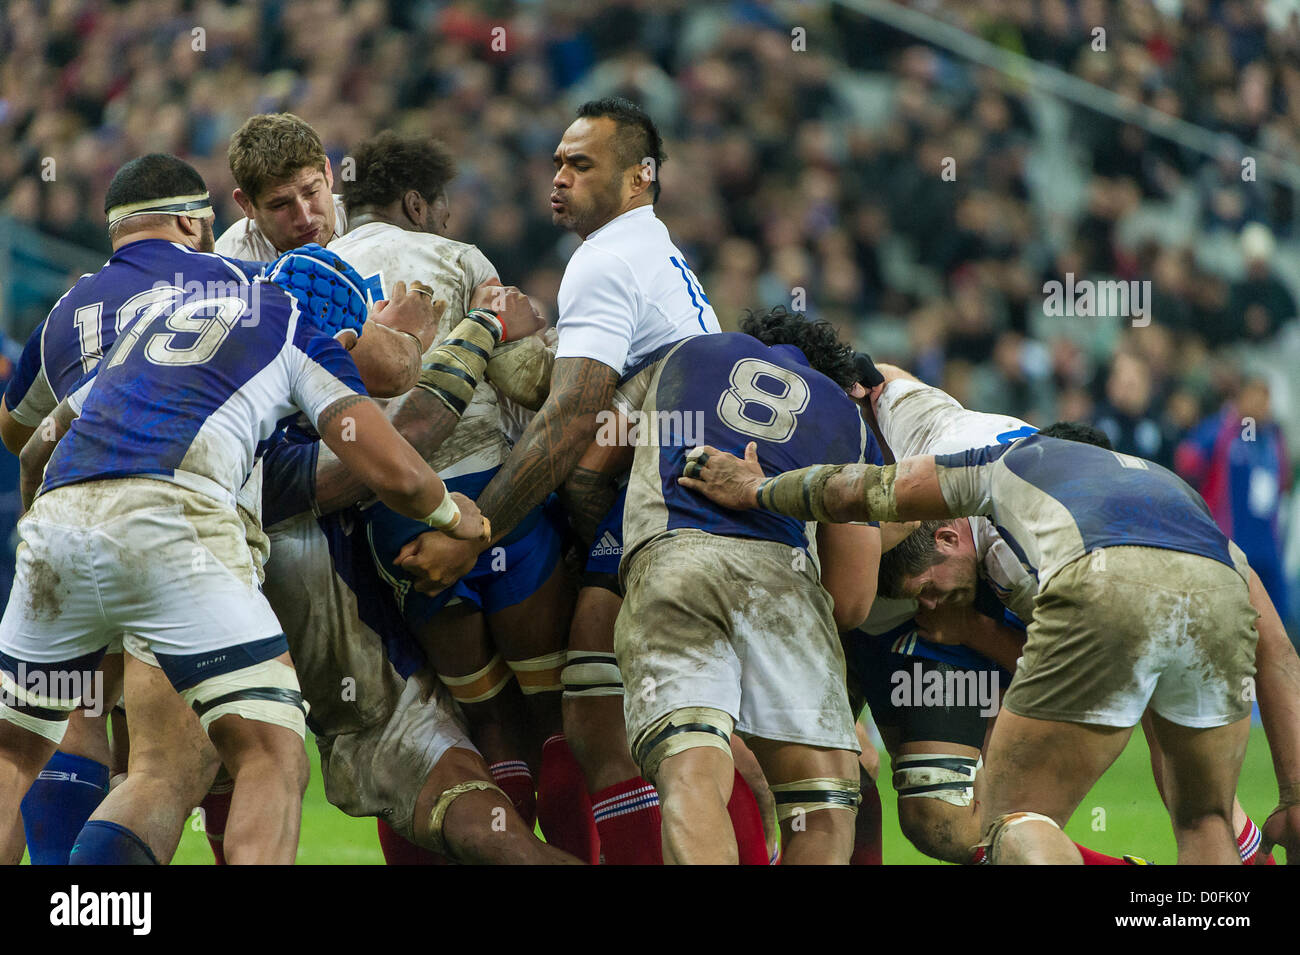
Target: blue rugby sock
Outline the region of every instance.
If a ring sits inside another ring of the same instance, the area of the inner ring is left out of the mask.
[[[86,823],[78,837],[70,855],[69,865],[158,865],[157,859],[144,841],[126,827],[105,820],[93,820]]]
[[[109,767],[85,757],[56,752],[48,762],[21,802],[21,807],[28,850],[33,865],[67,865],[71,849],[78,835],[95,809],[108,793]]]

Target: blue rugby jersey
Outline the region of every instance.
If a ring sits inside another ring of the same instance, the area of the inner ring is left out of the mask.
[[[954,514],[991,516],[999,534],[1042,585],[1071,561],[1102,547],[1139,546],[1180,551],[1206,557],[1238,569],[1227,538],[1215,524],[1203,499],[1175,474],[1147,460],[1081,443],[1034,435],[1013,443],[935,457],[943,497]]]
[[[249,267],[160,240],[146,240],[124,246],[101,272],[73,288],[61,307],[93,311],[87,297],[90,286],[103,296],[102,314],[126,315],[116,323],[116,340],[70,397],[80,415],[51,458],[41,490],[87,481],[141,475],[172,481],[233,504],[236,490],[242,485],[269,439],[301,410],[314,423],[322,410],[344,396],[366,393],[351,358],[340,344],[300,317],[297,302],[273,284],[249,281]],[[48,342],[59,310],[45,323]]]
[[[689,338],[672,349],[661,361],[649,386],[649,394],[627,438],[637,444],[629,485],[624,528],[624,560],[655,536],[674,529],[694,528],[718,535],[775,541],[799,548],[809,546],[804,522],[762,510],[732,511],[678,484],[689,448],[707,444],[743,457],[748,441],[757,441],[758,458],[767,476],[817,463],[881,463],[880,451],[858,408],[839,385],[811,368],[803,354],[795,346],[770,346],[742,333],[720,333]]]
[[[5,403],[16,422],[34,428],[98,363],[122,331],[180,291],[198,292],[197,282],[218,282],[228,289],[258,276],[264,264],[228,259],[160,239],[143,239],[120,246],[98,272],[84,275],[57,302],[47,318],[33,332],[25,346],[16,373],[5,390]],[[204,261],[203,279],[191,274],[197,261]],[[207,292],[223,290],[209,285]]]

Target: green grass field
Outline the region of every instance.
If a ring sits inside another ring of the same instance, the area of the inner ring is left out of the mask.
[[[1167,817],[1152,782],[1147,746],[1141,731],[1137,731],[1123,755],[1085,799],[1066,830],[1078,842],[1110,855],[1135,854],[1162,865],[1175,862],[1175,846]],[[354,820],[326,803],[319,774],[314,743],[308,745],[312,763],[312,777],[304,803],[302,831],[298,860],[302,864],[382,864],[374,819]],[[1258,726],[1253,729],[1238,794],[1246,810],[1260,825],[1275,804],[1276,790],[1264,733]],[[895,795],[886,775],[881,786],[884,820],[884,859],[887,864],[939,864],[915,851],[898,830]],[[178,864],[211,864],[211,855],[202,833],[188,826],[174,861]],[[888,757],[882,757],[882,765],[888,767]]]

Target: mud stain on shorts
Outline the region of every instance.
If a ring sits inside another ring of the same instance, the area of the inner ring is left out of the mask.
[[[28,565],[28,607],[35,620],[53,620],[62,613],[61,588],[62,578],[55,568],[47,561],[37,558]]]

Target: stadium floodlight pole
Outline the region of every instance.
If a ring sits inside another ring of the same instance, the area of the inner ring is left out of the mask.
[[[837,0],[842,6],[997,71],[1033,89],[1039,90],[1115,119],[1140,126],[1148,132],[1215,159],[1223,157],[1225,148],[1232,147],[1243,159],[1247,154],[1245,146],[1233,138],[1133,101],[1062,70],[998,46],[926,13],[885,0]],[[1263,150],[1251,149],[1248,154],[1255,159],[1260,177],[1300,191],[1300,164]]]

